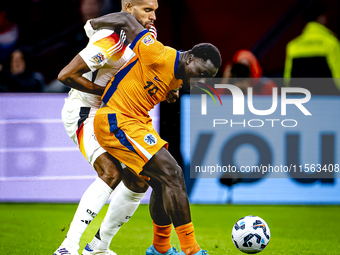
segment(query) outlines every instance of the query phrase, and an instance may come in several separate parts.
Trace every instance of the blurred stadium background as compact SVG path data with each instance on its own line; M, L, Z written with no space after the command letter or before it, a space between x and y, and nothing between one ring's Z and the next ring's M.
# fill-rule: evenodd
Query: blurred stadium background
M340 196L339 172L334 171L326 178L313 177L302 179L295 175L286 174L279 178L246 178L232 186L229 181L221 182L222 175L211 178L190 178L190 163L201 164L222 164L230 162L246 165L257 165L264 162L275 165L295 163L302 164L339 164L340 140L340 97L336 95L313 95L307 107L313 114L312 118L302 118L298 109L291 109L289 117L298 119L300 125L295 129L247 128L234 130L226 129L215 130L190 118L189 93L181 92L180 100L174 104L161 103L152 114L156 127L164 139L170 142L169 149L184 170L188 195L193 207L193 218L198 231L199 242L215 254L232 254L236 251L229 236L232 226L237 219L246 214L256 214L266 219L275 237L272 242L273 249L267 249L269 254L337 254L339 240L336 231L339 221L331 218L339 212ZM65 132L60 114L68 89L55 80L59 72L88 42L83 29L84 19L120 10L120 0L15 0L0 3L0 63L4 68L8 63L11 52L18 47L23 47L33 55L32 69L44 76L44 85L34 93L24 93L4 89L0 96L0 206L4 211L5 219L0 228L0 235L5 241L0 243L0 253L9 255L7 247L16 247L16 254L26 254L36 248L37 239L44 240L44 248L40 254L52 253L63 238L81 196L96 177L95 173ZM301 16L313 0L290 0L280 1L264 0L214 1L192 0L159 0L156 24L159 40L164 44L184 51L201 42L209 42L217 46L221 52L223 62L217 77L222 77L224 69L239 49L250 50L257 57L266 78L283 78L287 42L300 34L307 22ZM145 204L131 220L136 222L123 229L116 242L118 254L126 254L125 236L136 232L144 240L131 245L139 246L131 254L142 253L145 249L144 245L150 241L152 228L143 223L150 222ZM340 2L336 0L324 0L329 18L329 27L337 37L340 33ZM82 240L81 248L92 238L104 213L100 212L96 225L91 224L90 232L86 232ZM204 154L195 155L197 146L201 146L200 141L205 146ZM256 99L261 104L270 102L270 97L260 96ZM10 84L1 84L1 73L0 69L0 91ZM243 119L255 118L248 111ZM149 191L141 202L148 203ZM31 230L38 228L33 238ZM203 206L199 204L220 204ZM8 37L2 38L10 30ZM279 89L283 83L277 82ZM282 118L278 114L272 118ZM64 206L58 203L71 203ZM227 147L229 155L224 153Z
M42 91L59 93L23 93L0 93L0 202L77 202L85 189L95 179L95 174L69 138L64 130L60 117L60 113L67 88L57 85L56 78L58 73L87 43L86 37L83 31L84 18L120 10L120 1L98 0L98 12L84 9L85 1L71 0L50 1L45 0L5 1L1 10L12 24L16 24L18 28L18 37L15 46L1 52L5 62L12 49L17 46L25 46L33 54L35 61L34 70L40 72L45 78L45 84ZM198 42L211 42L220 49L223 61L218 77L222 76L224 66L230 61L238 49L250 49L258 59L262 67L264 75L268 77L282 77L285 58L285 48L288 42L300 34L306 23L302 18L302 13L313 1L303 0L271 1L267 0L255 1L215 1L208 3L199 0L173 1L159 0L156 24L159 40L165 44L178 49L188 49ZM219 178L189 178L188 166L190 162L189 131L188 93L183 92L178 103L171 105L163 102L153 115L163 138L170 141L170 151L185 170L188 192L191 203L211 203L308 204L340 204L340 186L337 173L333 173L328 180L315 178L305 181L287 175L287 178L258 180L239 183L231 188L220 183ZM282 131L276 133L265 130L260 134L251 128L245 132L261 137L268 145L274 163L287 164L287 139L292 135L300 139L299 146L296 150L300 163L339 163L339 138L340 128L337 112L340 102L340 98L336 96L319 97L313 108L320 112L315 112L312 123L307 123L293 133ZM329 28L338 35L340 31L340 2L335 0L322 1L328 6ZM236 160L245 154L249 164L257 164L261 153L250 146L240 150L235 149L233 156ZM220 143L209 148L211 154L219 154L229 140L241 134L226 134L220 139ZM199 133L201 126L195 124L194 131ZM317 104L324 105L323 109L318 109ZM323 114L324 109L329 110L327 114ZM14 8L18 4L22 8Z

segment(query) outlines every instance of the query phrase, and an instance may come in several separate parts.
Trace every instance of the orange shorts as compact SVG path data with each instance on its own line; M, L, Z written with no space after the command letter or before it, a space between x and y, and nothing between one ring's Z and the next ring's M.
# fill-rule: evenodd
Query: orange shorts
M133 170L138 174L142 171L144 166L151 158L155 154L164 146L167 148L168 143L161 138L154 128L150 118L133 118L116 112L112 109L108 107L103 107L97 111L94 121L94 129L96 137L100 145L108 152L117 159Z

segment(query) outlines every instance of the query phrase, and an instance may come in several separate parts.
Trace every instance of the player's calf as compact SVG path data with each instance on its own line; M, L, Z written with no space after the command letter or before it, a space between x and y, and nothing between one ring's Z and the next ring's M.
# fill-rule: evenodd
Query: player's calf
M162 148L154 155L144 167L141 174L150 178L149 183L158 195L162 196L164 209L167 214L170 218L175 227L183 225L191 222L189 203L186 192L184 178L182 170L176 161L166 149Z

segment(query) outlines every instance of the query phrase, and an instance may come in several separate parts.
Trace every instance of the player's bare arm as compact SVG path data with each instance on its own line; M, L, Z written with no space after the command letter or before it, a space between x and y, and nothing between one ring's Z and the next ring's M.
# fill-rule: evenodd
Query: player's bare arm
M130 14L126 12L120 12L118 13L113 13L102 16L91 20L91 24L93 28L93 29L97 30L102 29L108 29L115 30L120 29L125 31L127 38L131 43L139 33L145 28Z
M82 76L85 73L90 71L90 70L86 63L79 54L58 74L58 80L67 86L76 89L80 91L98 95L102 95L106 87L99 86ZM119 13L109 14L98 18L91 21L92 27L96 30L103 28L108 28L113 30L122 29L126 32L127 38L128 40L132 41L144 28L132 15L126 12L121 12Z
M89 72L90 70L84 60L78 55L76 55L73 59L67 66L62 69L58 76L58 80L67 86L78 90L81 91L98 95L102 95L104 91L105 87L102 87L90 81L81 75L85 73Z

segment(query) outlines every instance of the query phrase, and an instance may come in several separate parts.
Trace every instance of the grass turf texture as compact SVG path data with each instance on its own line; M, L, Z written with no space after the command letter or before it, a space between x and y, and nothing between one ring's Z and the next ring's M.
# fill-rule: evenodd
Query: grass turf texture
M244 254L236 249L231 239L231 231L234 224L239 218L248 215L256 215L262 217L269 225L271 232L271 238L268 247L260 254L340 254L340 238L338 233L340 228L340 222L338 218L340 214L340 206L298 206L224 205L191 205L192 215L198 241L202 248L209 250L209 255ZM0 230L0 255L33 254L52 254L64 239L77 206L73 204L0 204L1 219ZM110 248L119 255L142 255L152 242L152 225L148 210L148 205L141 205L128 223L124 225L114 238ZM92 240L107 209L106 205L85 232L81 240L79 253L85 247L86 243ZM180 245L174 231L170 243Z

